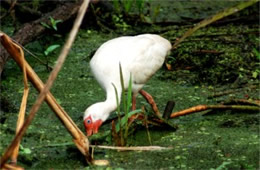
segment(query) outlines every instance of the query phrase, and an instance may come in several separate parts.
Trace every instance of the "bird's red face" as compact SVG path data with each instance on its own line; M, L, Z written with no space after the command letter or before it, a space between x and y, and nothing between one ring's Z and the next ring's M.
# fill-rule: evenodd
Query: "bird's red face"
M84 123L86 130L87 136L91 136L93 134L98 133L98 130L99 128L102 124L103 123L101 119L97 120L94 122L93 121L90 115L89 117L85 118Z

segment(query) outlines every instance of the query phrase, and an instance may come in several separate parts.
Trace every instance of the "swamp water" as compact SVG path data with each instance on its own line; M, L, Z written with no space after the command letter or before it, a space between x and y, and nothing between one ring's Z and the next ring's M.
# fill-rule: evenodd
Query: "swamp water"
M19 164L27 169L124 169L209 169L213 168L224 169L259 169L259 114L255 113L223 111L208 115L204 115L197 113L173 119L172 122L178 126L177 130L149 128L152 144L166 147L170 146L174 149L158 151L120 152L109 150L95 149L94 156L95 159L109 159L110 165L106 167L98 167L88 166L81 154L71 142L72 138L48 106L44 103L25 135L21 143L22 147L18 161ZM99 47L99 45L116 35L110 34L98 34L93 31L91 32L81 31L51 91L61 105L65 109L81 130L84 130L82 119L83 113L87 106L95 102L104 100L105 94L91 75L88 63L90 57L90 53ZM163 112L165 106L168 100L173 100L177 103L173 111L176 111L200 104L214 104L220 99L225 99L225 97L212 100L206 98L214 92L215 87L204 85L191 85L184 77L182 81L167 80L162 78L166 70L162 68L147 84L144 89L154 96L160 111ZM22 74L13 61L9 61L5 70L7 77L2 81L4 88L1 93L7 97L11 101L12 109L7 113L1 114L1 119L0 130L1 138L0 153L2 153L14 136L18 109L23 91ZM132 146L148 146L149 144L146 129L142 127L129 137L129 144ZM34 61L32 65L35 70L42 80L46 80L48 73L45 66L39 64ZM28 111L30 109L38 93L31 85L28 104ZM247 91L243 89L236 95L243 96L245 92L250 95L258 97L259 91ZM145 105L149 112L150 107L141 96L139 96L137 106L139 108ZM111 129L110 125L105 125L100 130L100 132ZM111 145L109 138L99 143ZM57 53L50 59L53 63L56 59ZM27 54L26 60L33 61ZM225 96L228 98L233 96ZM228 87L222 87L224 89Z

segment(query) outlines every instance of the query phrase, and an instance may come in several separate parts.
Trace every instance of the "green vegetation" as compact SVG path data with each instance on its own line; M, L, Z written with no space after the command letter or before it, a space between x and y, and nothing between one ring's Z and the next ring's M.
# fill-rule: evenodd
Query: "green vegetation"
M42 22L41 24L45 27L49 29L55 29L53 30L57 31L57 24L62 22L62 20L56 20L50 16L49 19L50 17L50 25L47 24Z
M129 81L128 85L127 98L127 100L124 92L122 92L122 100L124 115L121 119L121 116L119 98L120 97L117 90L116 86L113 84L115 91L116 98L117 108L118 121L115 127L116 128L111 130L113 131L111 132L114 139L115 144L119 146L125 146L127 143L129 133L129 129L131 125L131 123L128 123L129 118L135 114L138 113L142 112L142 110L140 109L130 111L132 98L132 77L131 75ZM121 65L119 65L120 76L121 84L121 88L124 89L125 89L124 84L124 80L123 76L122 69Z

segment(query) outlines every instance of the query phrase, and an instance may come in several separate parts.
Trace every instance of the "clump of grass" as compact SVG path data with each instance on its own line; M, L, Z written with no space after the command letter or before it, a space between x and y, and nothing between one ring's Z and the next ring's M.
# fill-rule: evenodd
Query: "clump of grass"
M131 125L131 123L128 123L128 118L137 113L142 112L142 110L140 109L130 111L131 104L132 98L132 78L131 74L130 77L128 85L127 96L125 95L124 90L125 89L124 85L124 81L121 64L119 64L120 78L121 85L122 91L122 97L123 111L124 115L121 119L121 115L120 106L118 92L116 86L113 84L112 84L115 90L116 100L117 105L117 109L118 121L116 125L113 124L114 127L112 129L112 134L114 138L115 143L120 146L124 146L127 144L127 140L129 132L129 128Z

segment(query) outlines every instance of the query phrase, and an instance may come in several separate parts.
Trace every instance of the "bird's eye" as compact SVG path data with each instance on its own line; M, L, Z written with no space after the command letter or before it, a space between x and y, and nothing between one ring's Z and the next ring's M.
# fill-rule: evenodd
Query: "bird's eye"
M91 122L90 118L89 120L88 118L87 123L90 124Z

